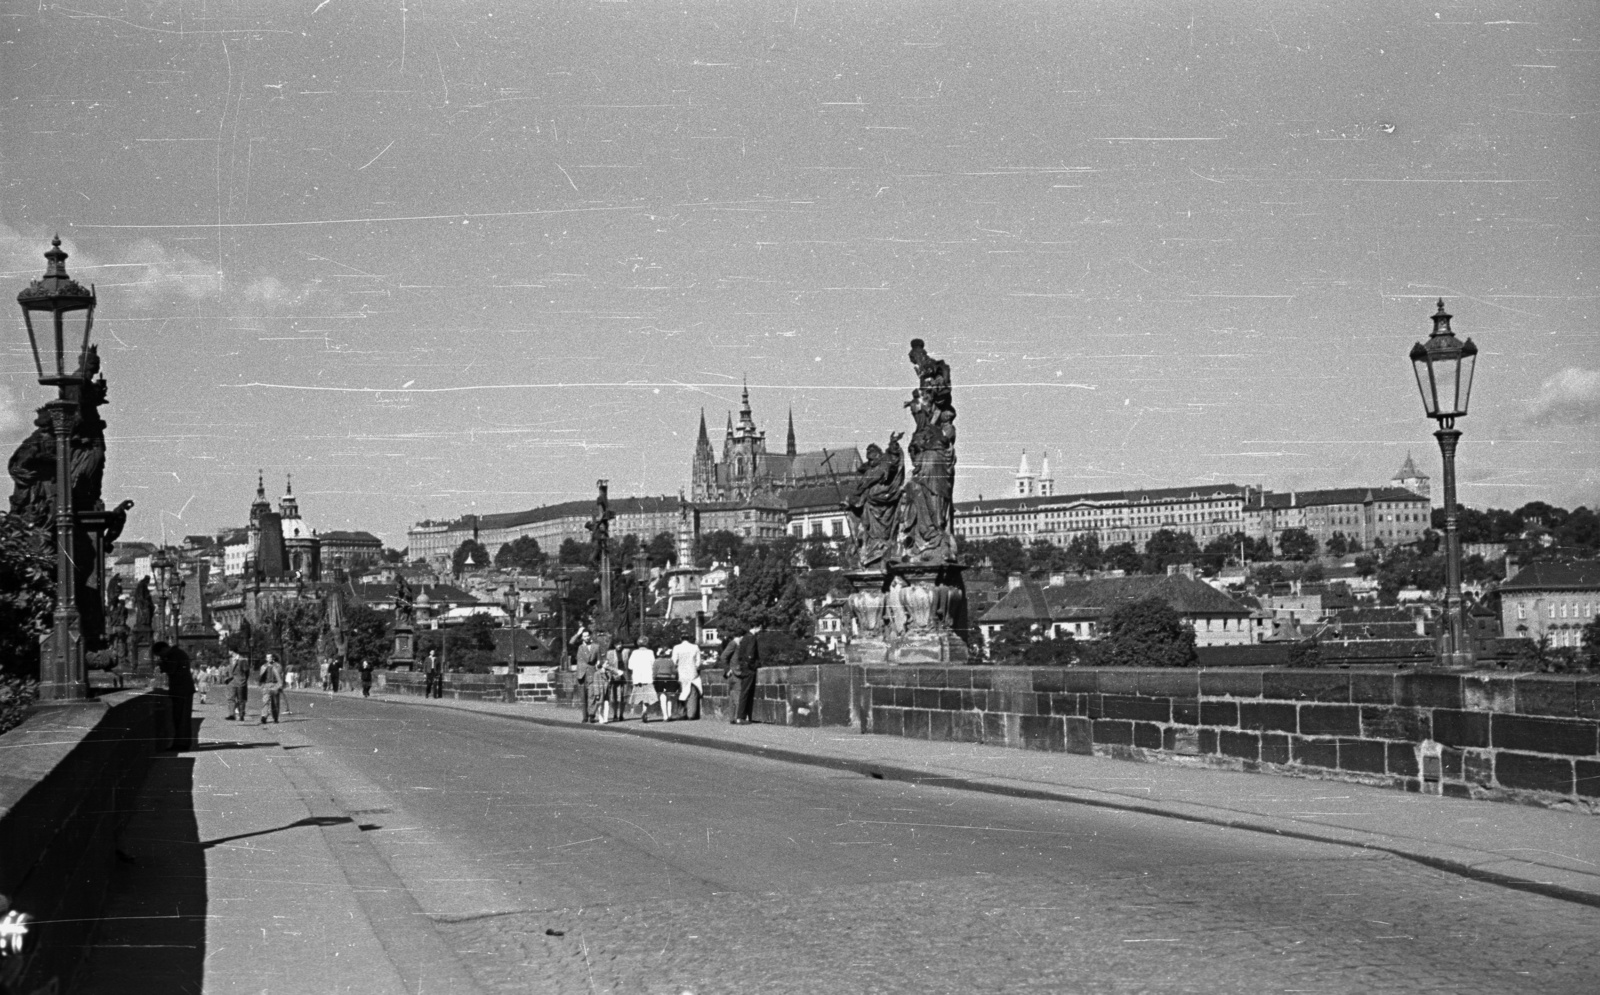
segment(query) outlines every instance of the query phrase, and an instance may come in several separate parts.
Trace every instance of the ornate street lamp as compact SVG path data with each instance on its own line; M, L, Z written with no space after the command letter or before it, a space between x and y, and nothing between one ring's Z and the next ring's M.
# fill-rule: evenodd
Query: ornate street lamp
M151 559L151 584L156 602L156 628L159 640L173 643L168 630L168 602L172 571L172 564L164 547L158 547Z
M1437 662L1440 667L1462 669L1472 666L1472 656L1465 637L1464 608L1461 592L1461 563L1456 496L1455 453L1461 432L1454 427L1455 419L1466 416L1478 350L1471 340L1458 341L1450 327L1451 317L1440 298L1428 341L1413 345L1410 357L1427 416L1438 422L1439 428L1434 434L1439 443L1443 460L1444 503L1447 570L1443 625Z
M92 284L88 291L69 277L63 264L69 255L61 250L58 236L46 253L47 273L17 294L41 385L57 387L58 397L46 404L55 443L57 596L49 651L41 661L40 700L45 701L74 701L88 698L83 635L74 591L75 581L72 557L76 529L71 496L69 436L77 406L67 391L83 383L87 375L88 344L97 300Z

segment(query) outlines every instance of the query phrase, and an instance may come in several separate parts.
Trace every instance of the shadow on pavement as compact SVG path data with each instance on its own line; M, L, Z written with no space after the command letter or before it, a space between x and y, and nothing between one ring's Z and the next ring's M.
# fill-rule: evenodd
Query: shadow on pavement
M202 991L206 933L207 901L205 855L200 844L193 798L195 760L185 755L156 756L137 799L135 811L119 838L119 853L102 918L89 957L72 984L73 995L164 995Z
M238 834L207 841L201 844L202 849L207 849L236 840L271 834L295 828L308 827L326 827L354 822L351 817L311 816L279 827Z
M228 750L273 749L277 748L279 744L270 742L258 743L224 742L215 742L211 743L198 744L192 749L184 752L195 753Z

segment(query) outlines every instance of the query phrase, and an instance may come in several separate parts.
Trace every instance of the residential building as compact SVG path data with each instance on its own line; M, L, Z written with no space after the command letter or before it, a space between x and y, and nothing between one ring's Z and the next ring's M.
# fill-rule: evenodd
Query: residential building
M1251 491L1242 511L1243 531L1252 538L1266 539L1278 548L1283 531L1302 528L1317 540L1320 551L1337 532L1360 542L1363 549L1372 549L1380 539L1385 547L1414 542L1430 527L1431 510L1428 499L1402 488L1341 488L1290 492Z
M1537 640L1548 635L1552 647L1578 647L1583 645L1582 631L1600 612L1600 560L1540 561L1525 564L1512 578L1498 586L1501 609L1501 631L1505 637Z
M407 533L409 557L437 565L448 564L456 549L468 539L481 543L493 557L501 546L525 536L536 540L544 551L553 556L568 537L586 544L593 539L586 526L594 517L595 503L592 499L566 502L517 512L465 516L450 522L426 521L415 524ZM610 527L613 538L632 533L646 541L661 532L675 532L683 499L675 496L612 498L609 506L615 516Z
M1259 641L1260 627L1252 621L1252 610L1208 585L1178 572L1163 576L1138 576L1071 581L1062 580L1043 586L1026 581L1011 590L981 617L978 624L987 642L1007 620L1021 619L1036 625L1051 639L1064 632L1078 640L1092 640L1100 637L1106 618L1118 607L1155 596L1167 602L1194 630L1197 646L1245 645Z

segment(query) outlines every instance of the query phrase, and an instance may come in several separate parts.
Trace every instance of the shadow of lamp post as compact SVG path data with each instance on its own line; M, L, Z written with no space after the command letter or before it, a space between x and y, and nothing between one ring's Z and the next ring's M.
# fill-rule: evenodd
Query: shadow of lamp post
M1455 453L1461 432L1454 427L1455 419L1466 416L1478 349L1469 338L1464 343L1455 337L1450 326L1451 317L1440 298L1433 320L1434 327L1427 341L1415 344L1409 354L1427 416L1439 423L1435 436L1441 449L1443 465L1446 559L1446 591L1436 667L1447 669L1464 669L1472 666L1472 657L1465 635L1463 601L1461 591L1461 562L1456 495Z
M85 662L85 645L75 593L75 576L72 560L76 527L72 504L69 437L78 406L67 392L86 387L89 341L97 300L93 285L87 290L68 276L63 264L68 257L57 236L46 253L47 273L17 294L41 386L57 387L58 397L45 405L55 442L56 607L48 651L41 656L40 701L85 701L88 690Z

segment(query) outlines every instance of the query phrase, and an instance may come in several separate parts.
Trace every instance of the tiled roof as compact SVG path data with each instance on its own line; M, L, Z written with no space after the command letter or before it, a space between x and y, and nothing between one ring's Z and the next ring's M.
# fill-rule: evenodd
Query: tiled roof
M374 544L382 545L382 541L370 533L363 531L340 531L336 530L320 533L320 537L325 544L330 542L337 543L351 543Z
M1600 590L1600 560L1577 560L1573 561L1535 561L1521 568L1516 575L1499 586L1500 592L1540 590Z
M1312 507L1332 505L1363 504L1369 500L1388 502L1400 501L1427 504L1429 500L1409 490L1393 487L1316 489L1281 493L1272 492L1253 493L1246 505L1246 510L1259 510L1263 508L1284 509L1291 507Z
M982 617L982 622L991 624L1019 618L1033 621L1101 618L1121 605L1158 596L1183 616L1249 616L1249 609L1209 586L1182 575L1138 576L1074 581L1047 587L1026 583L1008 593Z

